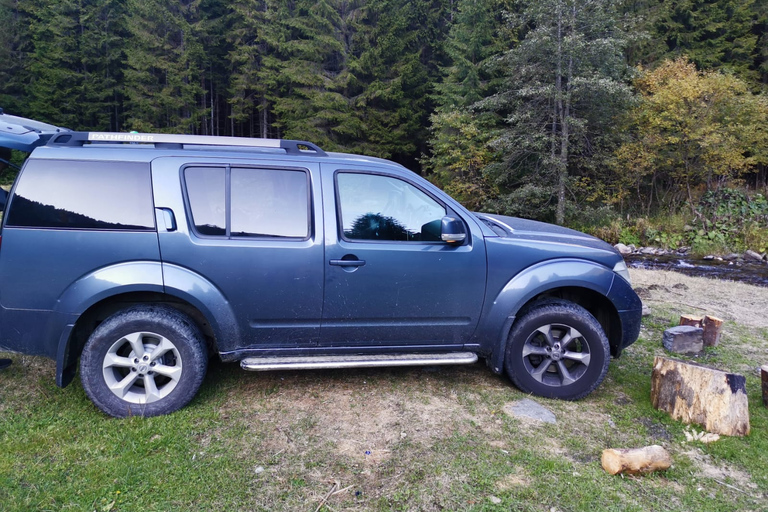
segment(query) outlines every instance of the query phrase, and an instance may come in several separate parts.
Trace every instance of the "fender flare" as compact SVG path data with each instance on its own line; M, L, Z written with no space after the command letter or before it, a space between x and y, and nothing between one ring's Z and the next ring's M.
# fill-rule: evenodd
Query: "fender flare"
M50 339L58 339L56 358L56 384L62 388L70 383L74 376L78 354L71 351L71 334L78 319L91 307L108 298L132 292L153 292L170 295L188 303L200 311L210 326L218 343L237 344L240 335L233 311L223 294L209 281L185 268L156 261L134 261L120 263L99 269L83 276L67 288L58 299L47 329Z
M64 290L57 301L47 329L50 339L58 339L56 358L56 384L64 388L74 377L78 355L70 350L71 334L78 319L93 305L112 296L133 292L163 292L163 280L161 263L156 261L131 261L103 267L81 277Z
M483 315L485 319L478 332L478 338L484 352L490 354L488 361L492 371L500 374L503 370L508 334L521 309L531 300L537 296L548 291L563 288L584 288L597 292L607 298L616 274L604 265L585 260L572 258L563 258L544 261L527 268L509 280L493 300L487 302L487 308Z

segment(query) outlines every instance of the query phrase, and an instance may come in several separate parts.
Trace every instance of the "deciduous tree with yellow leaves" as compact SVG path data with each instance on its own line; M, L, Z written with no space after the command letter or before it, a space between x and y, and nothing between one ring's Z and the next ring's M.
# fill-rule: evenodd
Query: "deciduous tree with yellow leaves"
M616 151L615 169L621 184L617 199L630 200L635 195L649 213L653 205L673 210L686 201L693 210L698 192L711 189L737 178L757 165L768 161L768 102L765 97L752 94L745 83L734 76L721 73L699 71L685 57L665 62L654 70L644 73L635 82L641 100L628 116L631 138Z

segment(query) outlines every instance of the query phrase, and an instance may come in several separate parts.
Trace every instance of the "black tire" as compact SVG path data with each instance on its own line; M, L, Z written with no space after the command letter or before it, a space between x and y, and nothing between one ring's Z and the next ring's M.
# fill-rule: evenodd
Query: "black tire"
M98 326L90 336L81 356L81 381L87 395L98 408L107 414L116 417L139 416L147 417L167 414L186 406L196 394L206 374L208 361L207 349L200 329L188 316L170 307L161 305L139 305L115 313Z
M511 380L522 391L542 397L575 400L585 397L598 387L606 375L610 360L610 350L607 338L598 321L585 309L575 304L563 301L535 306L526 312L513 326L508 338L505 359L505 368Z

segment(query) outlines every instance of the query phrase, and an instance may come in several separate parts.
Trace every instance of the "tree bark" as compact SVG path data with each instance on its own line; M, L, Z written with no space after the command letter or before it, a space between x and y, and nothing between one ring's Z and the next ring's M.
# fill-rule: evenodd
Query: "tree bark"
M673 419L689 424L693 423L703 426L708 432L732 436L744 436L750 433L749 416L745 377L696 364L664 357L656 356L652 373L651 398L653 406L670 414Z

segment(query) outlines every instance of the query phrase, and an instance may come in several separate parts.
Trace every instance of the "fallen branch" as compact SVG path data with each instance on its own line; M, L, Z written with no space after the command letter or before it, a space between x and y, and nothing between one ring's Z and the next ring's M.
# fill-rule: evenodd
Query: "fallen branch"
M324 505L325 505L327 501L337 490L339 486L339 482L335 481L331 489L325 496L321 501L317 508L316 507L315 512L319 512Z

